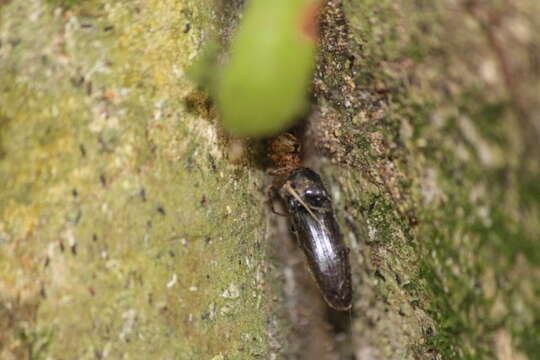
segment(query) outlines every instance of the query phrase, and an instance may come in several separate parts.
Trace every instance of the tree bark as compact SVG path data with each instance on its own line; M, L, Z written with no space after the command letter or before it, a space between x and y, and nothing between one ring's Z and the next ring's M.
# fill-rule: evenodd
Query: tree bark
M207 94L196 88L185 74L211 33L227 44L243 11L240 1L79 1L0 1L0 357L4 359L124 358L225 359L533 359L540 349L540 184L540 98L539 6L535 0L512 2L451 1L433 2L338 0L326 1L320 17L320 47L313 85L313 105L306 121L306 164L320 172L333 196L336 213L349 251L353 270L354 304L351 313L332 312L323 302L284 219L272 214L265 203L266 163L262 141L231 139L220 127L216 111Z

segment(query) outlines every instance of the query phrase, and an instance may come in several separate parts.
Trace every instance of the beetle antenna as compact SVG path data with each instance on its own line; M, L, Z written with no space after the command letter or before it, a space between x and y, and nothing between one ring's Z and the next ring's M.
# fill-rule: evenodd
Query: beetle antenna
M313 218L323 229L329 233L329 231L326 227L318 218L313 212L309 206L304 202L295 190L291 187L289 182L287 181L283 186L296 200L300 202L301 205L305 207L308 212Z

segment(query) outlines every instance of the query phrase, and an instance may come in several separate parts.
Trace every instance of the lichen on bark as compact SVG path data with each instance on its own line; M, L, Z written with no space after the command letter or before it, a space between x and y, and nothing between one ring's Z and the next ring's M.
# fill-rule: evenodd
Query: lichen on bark
M538 39L539 19L524 15L539 9L535 2L527 1L511 4L504 2L408 2L331 1L327 25L315 87L318 92L318 114L312 126L319 146L340 168L329 171L342 183L345 214L352 213L367 243L366 278L396 283L416 315L402 314L402 320L421 332L401 330L394 319L391 332L381 325L400 309L379 285L380 281L368 282L368 294L375 289L375 303L385 309L370 319L372 335L358 335L362 341L375 346L375 358L497 358L501 359L535 357L539 344L535 335L538 331L538 249L540 204L536 184L539 178L538 155L538 90L540 75L537 66L538 52L531 50ZM343 4L344 19L330 13L338 11Z
M194 87L186 78L185 69L193 60L212 25L210 19L216 8L211 2L189 1L112 2L92 1L69 4L34 0L1 4L0 36L1 78L0 110L2 155L0 169L3 184L0 194L1 279L0 284L0 355L3 359L40 358L226 358L251 359L267 353L264 283L266 269L263 212L256 189L262 178L247 155L237 157L235 164L227 160L227 144L215 122L215 112L205 110L203 100L188 108L185 97L198 98Z

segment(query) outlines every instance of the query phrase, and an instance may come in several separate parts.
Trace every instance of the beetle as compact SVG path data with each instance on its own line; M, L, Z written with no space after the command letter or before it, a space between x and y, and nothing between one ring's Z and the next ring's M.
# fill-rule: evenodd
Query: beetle
M290 218L298 242L304 253L310 270L325 300L330 307L341 311L350 310L352 303L351 271L348 254L349 250L344 243L338 224L335 218L330 195L324 186L320 176L310 168L298 167L290 173L279 190L279 194L284 203Z

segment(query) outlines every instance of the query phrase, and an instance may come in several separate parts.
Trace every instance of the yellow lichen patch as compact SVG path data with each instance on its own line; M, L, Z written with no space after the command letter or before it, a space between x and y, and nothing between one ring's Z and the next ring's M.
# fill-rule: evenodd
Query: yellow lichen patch
M2 226L5 230L4 231L10 233L10 238L16 241L23 241L33 234L38 220L39 213L39 209L35 204L27 205L22 205L10 198L5 204L3 209L1 218L2 220Z

